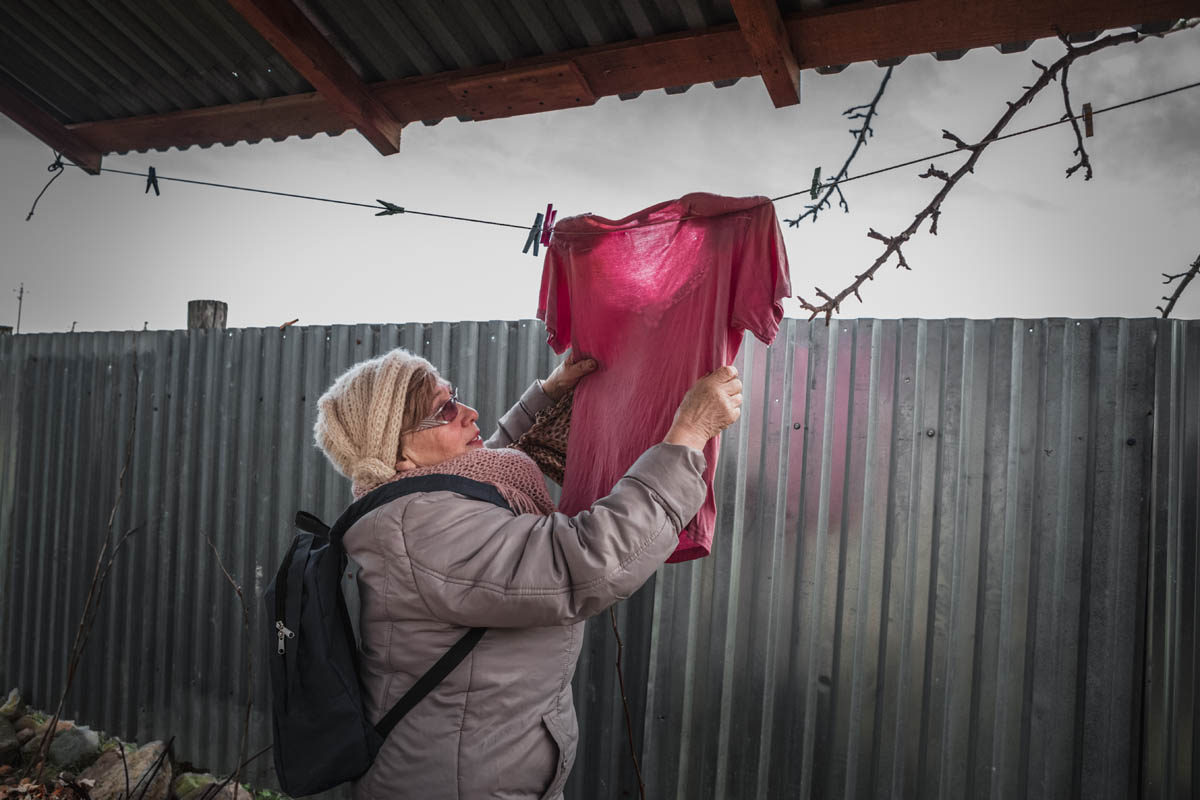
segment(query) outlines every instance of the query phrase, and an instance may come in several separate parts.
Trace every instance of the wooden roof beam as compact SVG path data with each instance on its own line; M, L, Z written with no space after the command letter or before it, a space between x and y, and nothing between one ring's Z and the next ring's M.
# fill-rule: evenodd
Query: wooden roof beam
M588 48L508 63L371 84L370 93L404 123L468 115L472 119L491 119L588 105L603 97L751 76L759 72L741 30L732 25ZM963 14L962 0L868 0L788 17L783 23L800 67L809 69L1040 39L1054 35L1054 26L1075 33L1195 16L1196 0L1040 0L977 0L977 14ZM339 132L351 126L324 95L308 94L140 117L82 123L68 127L104 153L271 139Z
M316 27L291 0L229 0L229 4L269 43L354 127L382 154L389 155L399 152L402 125L389 108L377 99L355 71L325 38Z
M777 108L800 103L800 68L781 15L776 0L731 0L731 4L750 53L774 104Z
M101 151L79 135L71 131L29 100L17 87L0 76L0 111L41 141L91 174L99 174L102 157Z

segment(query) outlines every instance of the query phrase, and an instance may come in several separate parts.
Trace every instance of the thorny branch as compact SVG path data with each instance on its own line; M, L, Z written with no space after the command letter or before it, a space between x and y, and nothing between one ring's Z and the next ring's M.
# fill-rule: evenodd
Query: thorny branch
M242 765L246 760L246 749L248 737L248 728L252 705L252 692L254 681L252 647L248 606L242 588L235 580L225 566L213 541L205 533L205 538L217 561L218 565L225 577L232 586L238 597L242 607L243 627L247 642L246 659L247 673L245 713L239 747L239 757L238 764L230 775L225 779L210 793L206 792L202 797L215 797L232 781L236 798L238 790L238 778Z
M645 787L636 753L631 719L623 675L621 660L623 645L619 632L615 612L615 606L610 606L609 610L612 627L617 644L616 670L619 682L621 697L623 703L630 751L639 787L639 796L641 800L645 800Z
M67 695L71 687L98 612L101 594L116 557L127 540L140 529L140 524L128 530L113 544L113 527L124 490L125 477L131 465L141 380L137 362L137 348L135 343L133 357L134 390L123 464L119 474L117 492L108 518L105 535L95 565L93 575L68 660L67 676L53 715L39 744L25 770L26 775L36 766L36 781L41 779L47 755L57 730Z
M885 248L878 258L847 287L832 295L814 286L821 303L812 302L803 297L798 297L802 308L810 312L809 320L823 314L827 325L835 311L840 313L841 302L852 295L862 303L860 289L867 280L874 280L875 272L895 254L898 268L911 269L901 249L926 221L930 221L930 233L936 235L942 204L948 194L966 174L974 172L975 165L986 148L996 140L1020 110L1061 74L1064 83L1070 66L1079 59L1104 49L1131 42L1139 42L1150 36L1161 37L1193 26L1185 23L1164 33L1143 35L1133 31L1107 36L1083 46L1076 46L1062 37L1068 52L1048 67L1033 61L1042 74L1017 100L1008 102L1007 109L982 140L971 145L946 129L942 136L970 155L953 174L931 167L919 177L940 179L942 186L927 206L918 213L908 227L895 236L887 236L871 229L867 235L884 243ZM1075 154L1080 156L1080 163L1067 170L1068 177L1081 167L1086 169L1085 177L1091 177L1091 168L1080 137ZM1064 100L1070 114L1070 100L1064 84ZM1078 127L1072 119L1078 134Z
M855 138L855 143L843 166L826 188L820 199L814 204L805 206L806 210L798 218L785 220L792 227L797 227L802 220L809 217L815 222L820 211L830 207L830 198L836 190L839 197L839 205L845 213L849 212L848 203L840 187L840 182L847 177L849 167L859 150L867 144L867 138L873 136L874 132L870 124L877 111L877 107L895 67L888 67L875 96L868 104L851 107L842 113L851 120L862 120L861 127L848 130Z
M1085 171L1084 176L1085 181L1093 179L1093 172L1089 157L1083 141L1083 135L1080 129L1077 117L1071 105L1068 83L1069 66L1063 68L1061 81L1060 81L1066 110L1062 118L1069 120L1077 140L1077 145L1073 151L1073 155L1079 156L1079 162L1066 169L1066 177L1069 178L1082 167Z
M1168 285L1177 280L1180 282L1169 296L1163 296L1162 299L1167 301L1166 307L1156 305L1156 310L1160 310L1162 318L1168 318L1179 298L1188 285L1200 272L1200 255L1191 265L1189 269L1182 273L1174 274L1162 273L1164 279L1163 284Z

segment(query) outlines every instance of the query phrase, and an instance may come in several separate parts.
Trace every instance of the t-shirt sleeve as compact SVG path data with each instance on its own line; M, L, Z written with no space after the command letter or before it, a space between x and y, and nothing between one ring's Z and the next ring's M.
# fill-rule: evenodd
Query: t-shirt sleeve
M731 325L751 331L763 343L770 344L777 333L783 314L782 298L791 295L789 267L781 230L772 203L754 209L741 246L734 255L734 284L732 294Z
M571 320L570 295L567 274L567 256L556 247L551 246L546 248L538 304L537 317L545 323L548 336L548 343L555 352L561 354L571 346Z

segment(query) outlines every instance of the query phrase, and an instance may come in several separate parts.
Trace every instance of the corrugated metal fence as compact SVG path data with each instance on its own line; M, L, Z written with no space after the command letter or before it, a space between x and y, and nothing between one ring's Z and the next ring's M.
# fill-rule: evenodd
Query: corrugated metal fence
M744 419L724 437L717 477L719 525L712 557L668 567L619 609L627 684L647 797L1180 797L1197 795L1197 528L1200 512L1200 322L1109 320L786 321L773 348L748 339L739 362L748 391ZM316 399L338 373L357 361L401 344L432 359L490 422L554 361L536 321L0 337L0 686L18 685L34 704L51 706L65 679L65 661L119 485L114 536L136 528L116 560L66 712L115 734L142 740L176 735L179 757L219 772L234 765L248 676L240 608L204 537L250 594L255 655L250 753L269 742L258 594L283 553L293 511L302 506L332 519L347 501L347 487L310 444ZM637 796L614 669L616 646L606 615L590 623L575 683L582 738L568 798ZM248 780L273 786L268 755L252 765ZM127 443L133 458L121 484Z

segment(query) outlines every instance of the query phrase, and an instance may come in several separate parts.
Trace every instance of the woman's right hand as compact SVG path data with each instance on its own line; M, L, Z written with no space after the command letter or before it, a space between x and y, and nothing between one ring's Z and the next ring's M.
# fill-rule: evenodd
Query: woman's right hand
M667 443L684 445L702 450L707 441L738 420L743 399L741 382L735 367L728 365L719 368L698 380L686 393L676 412L673 423L664 440Z

